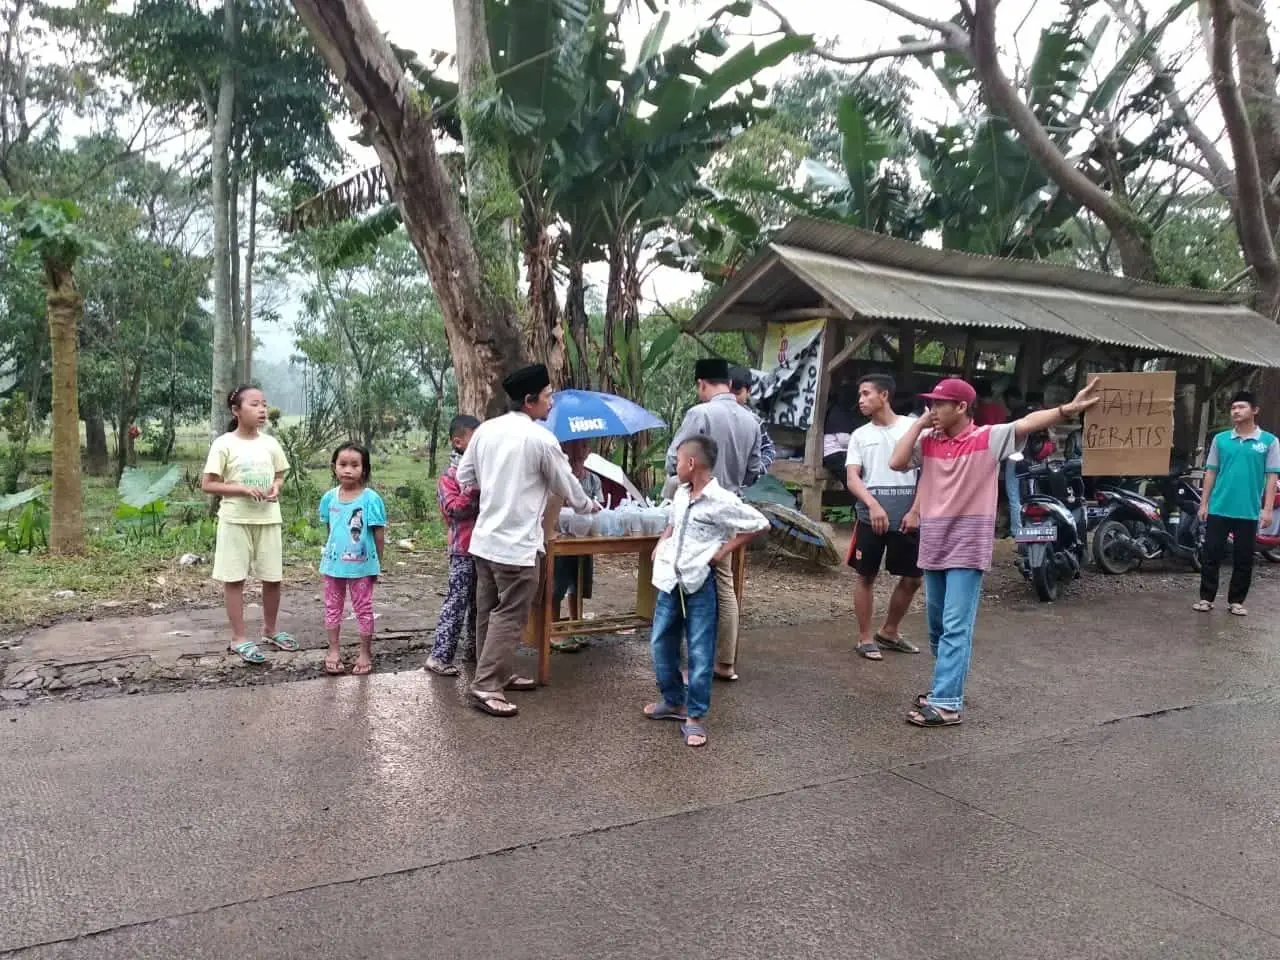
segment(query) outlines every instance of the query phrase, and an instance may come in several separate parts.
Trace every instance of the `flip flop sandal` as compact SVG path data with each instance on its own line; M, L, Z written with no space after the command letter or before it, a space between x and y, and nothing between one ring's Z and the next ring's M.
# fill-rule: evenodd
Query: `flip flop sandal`
M563 653L574 653L579 652L587 646L587 642L584 638L578 637L569 637L562 639L553 641L550 645L552 650Z
M688 719L685 708L671 705L664 701L648 705L643 712L646 718L653 720L678 720L682 722Z
M363 664L361 663L356 663L352 668L352 674L358 676L364 676L369 674L373 671L373 666L372 662Z
M236 654L246 663L256 665L264 664L267 659L255 642L246 640L238 644L228 645L228 651Z
M532 691L537 689L537 683L534 679L517 676L513 676L504 686L504 690L521 691Z
M497 717L512 717L518 714L517 706L505 700L501 695L489 693L487 694L472 692L470 696L473 706L485 713Z
M324 672L328 675L333 676L344 675L345 669L340 655L336 657L326 657L323 666Z
M713 669L713 678L715 681L728 682L737 682L740 676L731 668L728 673L723 673L717 669ZM685 678L686 685L688 681L686 671Z
M863 644L858 644L855 649L855 652L867 659L873 661L879 661L884 660L876 641Z
M429 657L424 665L424 669L441 676L451 677L455 677L459 675L459 671L458 667L451 663L446 663L433 657Z
M962 715L958 714L950 718L944 717L936 707L927 703L915 710L915 715L909 714L906 720L913 725L921 727L936 727L958 725L962 723Z
M1213 608L1213 603L1205 600L1197 600L1192 606L1192 610L1199 612L1210 612Z
M901 637L890 637L878 632L874 636L874 642L882 649L886 649L905 654L918 654L920 651L919 647Z
M264 636L261 641L272 645L285 652L295 652L299 650L299 645L295 638L286 632L279 632L272 636Z
M701 723L692 721L680 724L680 732L684 739L686 745L692 747L698 747L705 746L709 741L706 729ZM701 743L696 744L690 743L690 739L696 735L703 738Z
M1243 617L1248 616L1248 612L1244 605L1239 603L1229 604L1229 612L1233 615Z

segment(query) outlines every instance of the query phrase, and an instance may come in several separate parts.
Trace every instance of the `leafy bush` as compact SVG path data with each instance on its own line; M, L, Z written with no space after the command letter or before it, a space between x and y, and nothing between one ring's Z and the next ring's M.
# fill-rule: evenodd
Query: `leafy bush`
M421 523L429 520L437 516L439 511L438 502L434 493L428 490L424 484L411 482L396 488L395 492L397 499L403 501L406 506L409 517L416 523Z
M129 540L139 541L148 536L160 538L165 528L169 503L165 499L179 483L181 472L179 466L173 465L163 470L152 470L144 468L126 468L122 473L117 491L122 501L115 511L115 517L120 523L120 529Z
M49 527L49 511L44 501L45 487L37 486L20 492L0 497L0 511L4 516L4 524L0 532L0 546L13 553L32 552L38 547L47 547L47 538Z

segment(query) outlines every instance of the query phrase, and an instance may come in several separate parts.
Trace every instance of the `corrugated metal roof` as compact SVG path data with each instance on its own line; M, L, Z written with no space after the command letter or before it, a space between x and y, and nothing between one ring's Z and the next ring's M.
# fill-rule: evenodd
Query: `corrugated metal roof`
M839 225L803 218L786 227L771 246L746 265L689 322L694 331L740 327L742 312L763 314L812 301L812 290L847 316L1007 332L1036 332L1152 353L1227 360L1254 366L1280 367L1280 327L1243 304L1237 295L1156 285L1040 263L1001 260L927 248Z

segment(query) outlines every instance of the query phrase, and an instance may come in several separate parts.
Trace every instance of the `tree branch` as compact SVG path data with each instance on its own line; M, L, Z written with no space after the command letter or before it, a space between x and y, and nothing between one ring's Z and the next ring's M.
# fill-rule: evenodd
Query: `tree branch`
M845 65L865 65L885 59L896 59L925 56L957 49L957 32L954 25L920 18L908 14L886 0L866 0L887 8L918 24L943 35L938 39L911 41L896 47L858 55L846 56L816 49L812 51L813 55L827 62ZM770 13L779 21L777 31L789 36L801 35L784 15L768 0L756 0L756 5Z
M995 32L996 0L976 0L972 34L972 59L988 105L1003 114L1020 136L1029 152L1048 176L1072 197L1090 210L1106 224L1119 249L1125 274L1138 279L1155 280L1158 273L1148 238L1144 236L1134 214L1120 205L1105 191L1074 166L1059 149L1004 73L1000 65Z
M1248 263L1252 266L1268 302L1266 306L1274 318L1280 270L1266 215L1264 186L1246 107L1235 77L1233 58L1236 10L1232 0L1209 0L1211 16L1210 63L1214 85L1235 161L1238 201L1233 207L1242 250Z

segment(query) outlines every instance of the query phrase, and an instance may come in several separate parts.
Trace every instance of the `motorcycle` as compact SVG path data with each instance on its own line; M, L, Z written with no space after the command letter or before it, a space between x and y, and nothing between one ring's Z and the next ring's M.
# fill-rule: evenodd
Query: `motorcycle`
M1020 452L1009 457L1017 464L1020 482L1025 481L1029 493L1022 500L1019 522L1014 531L1018 569L1032 584L1040 601L1051 602L1057 599L1060 583L1080 577L1085 557L1088 520L1080 460L1035 463L1023 470L1024 457Z
M1189 562L1193 570L1200 571L1202 531L1198 516L1201 500L1200 490L1186 474L1162 478L1163 498L1159 501L1114 484L1099 484L1096 491L1097 502L1107 510L1093 532L1092 554L1098 567L1108 574L1123 574L1134 570L1147 560L1171 557Z

